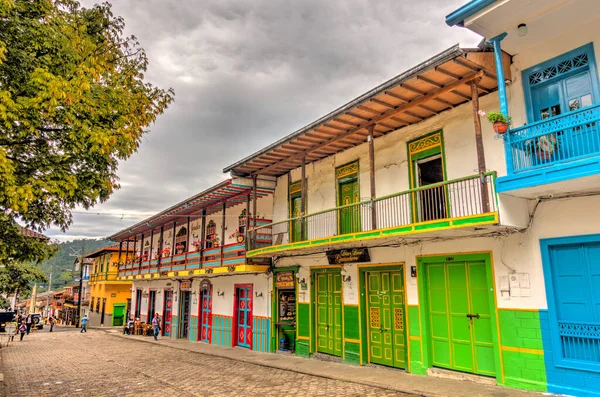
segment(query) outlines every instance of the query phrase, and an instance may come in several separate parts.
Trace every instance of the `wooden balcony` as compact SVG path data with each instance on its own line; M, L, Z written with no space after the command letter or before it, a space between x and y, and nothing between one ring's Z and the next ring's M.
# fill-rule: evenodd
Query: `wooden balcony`
M248 231L248 258L270 257L274 255L287 255L288 251L309 250L321 252L330 248L347 248L358 242L362 246L381 244L383 240L414 234L424 234L434 236L452 235L458 229L469 229L474 232L485 231L487 225L491 227L499 225L497 198L495 188L496 172L489 172L481 176L475 175L416 188L367 201L341 206L257 227ZM271 240L264 238L272 235Z
M150 261L123 264L119 268L119 280L138 279L148 279L164 277L175 277L217 273L228 273L251 271L266 271L270 264L270 260L246 260L246 246L243 241L197 251L192 251ZM271 240L271 234L264 236L262 243Z

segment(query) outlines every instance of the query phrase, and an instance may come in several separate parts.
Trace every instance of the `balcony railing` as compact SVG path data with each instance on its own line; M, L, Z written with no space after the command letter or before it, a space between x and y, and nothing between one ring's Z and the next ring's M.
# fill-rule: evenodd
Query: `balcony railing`
M111 272L107 273L91 274L89 281L92 282L110 281L114 281L117 280L118 273L116 272Z
M154 260L140 263L136 262L133 263L129 262L119 267L119 276L129 276L162 273L173 271L195 270L205 268L228 267L246 264L246 247L243 241L222 246L179 254L169 257L161 258L160 261ZM259 241L263 243L271 241L271 234L264 236ZM258 265L263 263L254 262Z
M309 240L316 240L351 234L418 224L428 224L447 219L458 218L487 214L497 211L495 184L496 172L489 172L481 176L477 175L416 188L367 201L338 207L265 225L249 230L247 237L249 247L255 249ZM272 236L272 241L266 242L263 236ZM344 241L343 236L333 240Z
M506 137L507 163L509 174L527 171L564 162L580 159L588 156L600 154L600 104L596 104L510 130Z

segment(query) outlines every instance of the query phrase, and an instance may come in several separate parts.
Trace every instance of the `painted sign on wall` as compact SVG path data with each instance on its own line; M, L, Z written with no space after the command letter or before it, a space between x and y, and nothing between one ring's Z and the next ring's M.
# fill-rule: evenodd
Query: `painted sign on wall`
M370 257L369 252L367 248L350 248L352 249L330 250L325 252L327 256L329 264L334 265L350 263L366 262L370 262Z
M181 291L191 291L192 285L192 281L190 280L182 280L180 283L180 287Z

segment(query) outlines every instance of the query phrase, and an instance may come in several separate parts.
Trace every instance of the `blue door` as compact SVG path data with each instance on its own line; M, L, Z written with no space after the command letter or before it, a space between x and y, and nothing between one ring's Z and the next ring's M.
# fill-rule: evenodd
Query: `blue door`
M533 68L525 74L530 87L532 111L530 115L531 121L539 121L574 111L595 104L594 91L594 84L590 61L594 53L584 47L556 58ZM540 137L533 138L526 149L530 158L531 166L542 165L559 161L573 159L600 152L600 136L597 124L591 123L584 126L570 127L569 122L565 120L555 125L549 125L547 129L549 133Z
M548 292L553 294L559 343L562 359L584 362L600 363L600 242L585 242L587 243L569 244L551 246L549 252L552 277L552 287Z
M251 348L252 336L252 287L243 287L241 288L237 288L237 341L237 345L242 347Z
M207 289L203 290L201 293L201 311L200 315L201 319L201 327L200 340L203 342L210 343L212 334L212 285Z

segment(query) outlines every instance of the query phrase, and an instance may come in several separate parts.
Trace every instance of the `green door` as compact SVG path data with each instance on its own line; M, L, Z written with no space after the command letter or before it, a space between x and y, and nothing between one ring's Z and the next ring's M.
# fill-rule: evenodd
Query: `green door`
M316 303L317 345L317 351L337 356L341 356L342 352L342 314L341 275L339 271L326 271L328 272L317 273L315 277Z
M302 212L301 197L299 196L294 196L291 200L291 217L293 218L300 217ZM291 232L292 240L290 241L295 242L302 241L301 230L301 222L299 219L292 221L291 226L292 230Z
M123 326L124 324L125 312L125 305L123 304L114 304L113 307L113 326Z
M361 230L360 225L360 206L354 206L339 210L339 224L340 234L344 234L357 232ZM339 183L339 206L342 206L359 202L359 189L358 180L354 179L354 180Z
M406 368L405 322L404 317L404 280L401 271L367 272L367 288L369 323L369 361L373 363L400 368Z
M433 365L450 369L484 375L495 376L496 372L493 347L492 326L489 297L485 265L483 261L472 262L436 263L427 265L427 283L428 305L433 358Z

